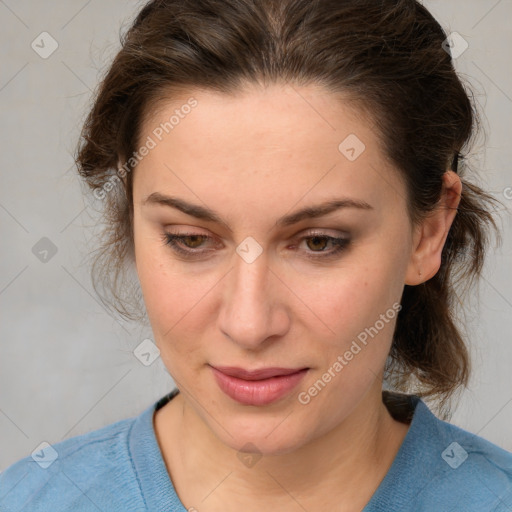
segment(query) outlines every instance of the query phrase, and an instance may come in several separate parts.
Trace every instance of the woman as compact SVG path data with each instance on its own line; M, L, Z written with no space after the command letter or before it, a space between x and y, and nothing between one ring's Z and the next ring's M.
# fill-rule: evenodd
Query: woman
M445 418L449 398L469 380L468 350L456 323L457 284L469 282L481 272L489 227L496 227L490 208L493 198L464 178L465 166L460 154L467 150L475 122L473 107L453 67L446 34L425 8L414 0L201 0L154 0L142 8L101 85L85 125L77 157L78 171L105 207L106 237L95 268L96 283L106 285L112 305L128 319L142 313L123 273L133 263L160 356L178 387L137 416L50 446L12 465L0 476L2 510L116 510L229 511L233 510L444 511L503 511L512 509L512 453L434 416L423 399L435 399Z

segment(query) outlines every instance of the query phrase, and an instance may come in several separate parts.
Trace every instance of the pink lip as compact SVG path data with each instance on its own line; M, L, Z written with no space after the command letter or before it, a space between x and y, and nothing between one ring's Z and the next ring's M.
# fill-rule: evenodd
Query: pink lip
M234 400L245 405L266 405L278 400L288 393L300 382L307 372L309 368L296 369L274 368L268 368L252 371L244 370L240 368L228 367L211 367L218 385L222 391Z

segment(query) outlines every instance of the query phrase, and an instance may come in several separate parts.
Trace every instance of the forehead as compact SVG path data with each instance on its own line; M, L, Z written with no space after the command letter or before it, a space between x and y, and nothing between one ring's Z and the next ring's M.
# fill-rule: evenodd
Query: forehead
M172 132L175 140L183 144L190 142L189 131L194 131L196 137L193 143L198 144L212 140L224 142L221 148L230 149L239 142L245 142L248 136L252 138L252 145L256 148L274 140L276 145L288 146L307 136L315 144L327 145L341 137L344 131L357 133L371 144L370 138L377 137L372 131L373 124L353 98L329 92L317 84L303 87L286 83L266 86L251 84L227 94L215 91L198 89L187 91L182 90L172 95L163 95L149 109L142 126L142 135L154 132L162 124L169 123L163 136Z
M136 174L141 185L147 190L169 185L180 175L192 189L206 192L205 185L241 190L245 184L248 192L271 193L277 197L277 188L287 188L295 202L299 200L299 195L313 190L324 197L335 188L357 195L363 200L382 202L386 196L386 187L403 196L396 171L389 164L380 146L381 142L371 120L355 102L329 92L318 86L302 87L285 84L266 87L250 86L230 95L213 91L195 90L183 91L171 98L162 98L146 116L139 139L141 145L150 138L155 145L138 166ZM292 198L281 194L282 201L289 202Z

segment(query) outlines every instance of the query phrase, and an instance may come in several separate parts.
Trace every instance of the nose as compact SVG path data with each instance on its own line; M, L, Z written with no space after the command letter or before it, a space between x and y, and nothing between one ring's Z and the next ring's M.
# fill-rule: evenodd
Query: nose
M227 275L218 319L220 330L235 343L246 349L256 350L271 338L274 342L276 337L285 335L290 326L290 316L284 301L286 288L273 270L268 265L268 261L264 251L257 259L249 263L237 254L234 257L234 268Z

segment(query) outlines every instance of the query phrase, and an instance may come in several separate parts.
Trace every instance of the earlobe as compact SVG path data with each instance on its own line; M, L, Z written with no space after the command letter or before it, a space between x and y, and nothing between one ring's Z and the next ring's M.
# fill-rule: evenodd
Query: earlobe
M424 281L424 272L421 270L422 268L421 254L418 250L423 238L423 224L416 227L414 233L411 248L412 246L412 251L405 278L404 284L412 286L420 284Z
M406 274L405 284L413 286L429 280L437 273L441 265L441 257L448 233L455 217L461 197L462 183L458 175L451 171L447 171L443 177L443 189L436 209L427 216L416 229L413 237L412 252Z

